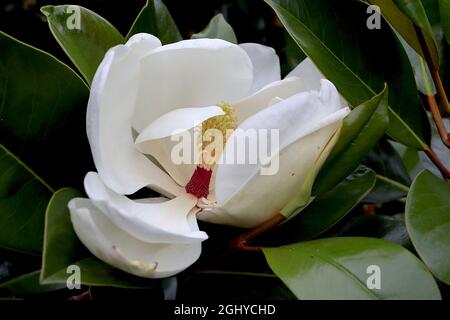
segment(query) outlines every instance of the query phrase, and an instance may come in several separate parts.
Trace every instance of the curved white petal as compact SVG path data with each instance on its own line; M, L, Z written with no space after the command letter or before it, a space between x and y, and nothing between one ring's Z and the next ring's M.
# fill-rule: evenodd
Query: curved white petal
M306 90L320 90L321 86L321 80L326 78L312 61L311 59L307 57L294 68L285 78L292 77L298 77L304 82ZM342 105L348 105L348 103L341 95L340 100Z
M94 77L91 88L87 111L87 133L95 164L100 176L107 186L119 194L131 194L145 186L152 186L157 189L173 195L179 194L179 188L172 179L136 149L132 133L131 120L133 113L137 94L139 67L139 59L153 49L161 45L158 39L150 35L137 34L130 39L126 45L118 45L107 52Z
M125 196L116 193L106 187L96 173L90 171L85 178L85 186L86 192L96 207L100 210L118 227L122 229L141 241L152 243L168 242L171 243L183 243L201 241L207 239L207 234L199 230L195 218L189 215L197 204L197 199L193 196L185 193L176 197L176 198L159 203L146 203L131 200Z
M208 106L210 107L192 108L181 108L173 110L161 116L149 124L139 135L136 140L137 145L144 143L145 141L159 139L172 136L176 133L181 133L201 124L204 121L212 117L223 115L224 111L218 106Z
M159 163L177 183L183 186L186 185L192 176L199 161L200 151L195 142L196 140L200 142L200 133L192 129L199 125L204 121L212 117L225 114L220 107L214 106L209 107L195 108L183 108L174 110L160 117L148 125L136 139L136 146L142 152L151 156L156 159ZM181 151L177 152L177 145L182 146ZM196 155L199 160L196 161ZM189 152L189 154L183 154Z
M139 133L151 122L167 112L183 106L198 107L214 105L224 102L236 101L248 95L252 84L253 74L252 63L245 51L237 45L218 39L196 39L182 41L158 48L142 59L136 112L133 119L133 126Z
M251 116L268 107L272 104L273 99L286 99L295 94L307 91L307 87L302 80L296 77L292 77L271 83L252 95L233 104L238 124L241 123Z
M69 201L69 206L72 224L77 235L81 241L89 250L95 256L105 262L117 268L140 277L153 278L161 278L170 276L179 273L188 267L197 260L201 252L201 242L179 244L169 243L150 243L144 242L136 238L119 228L108 219L89 199L76 198Z
M215 195L219 206L226 211L228 215L199 213L199 219L211 222L230 224L243 227L252 227L266 220L281 210L304 182L305 178L317 159L340 125L341 121L349 112L348 108L342 108L339 100L339 96L333 85L328 80L322 80L322 87L320 92L306 92L295 95L266 109L247 119L230 137L226 145L221 162L217 167L215 186ZM245 147L245 156L246 164L226 164L231 158L226 158L231 154L237 154L237 141L234 146L230 144L230 140L236 141L243 138L248 133L247 129L279 129L279 149L274 145L269 145L269 154L276 155L279 150L279 163L277 167L273 158L269 164L263 155L257 154L257 161L253 164L249 163L251 148L256 145ZM279 169L272 175L261 175L261 167L273 164L272 168ZM236 219L224 218L231 215Z
M312 61L311 59L307 57L294 68L285 78L292 77L297 77L303 80L305 83L307 90L320 90L321 85L319 80L326 78L320 71Z
M252 62L253 66L253 83L252 88L250 93L253 93L259 90L265 86L273 82L278 81L281 79L280 65L279 58L274 49L270 47L254 43L244 43L239 46L246 51L250 58Z

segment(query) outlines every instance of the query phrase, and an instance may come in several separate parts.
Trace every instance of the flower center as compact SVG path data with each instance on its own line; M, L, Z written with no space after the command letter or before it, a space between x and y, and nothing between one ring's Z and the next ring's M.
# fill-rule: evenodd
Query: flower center
M219 155L219 151L215 148L208 150L211 143L208 138L202 139L208 135L207 131L213 129L220 131L222 135L222 145L227 140L231 132L236 129L236 116L232 107L226 103L221 103L218 105L225 113L225 114L207 119L207 120L202 123L202 137L201 150L202 148L201 164L197 166L190 180L185 187L186 192L190 193L200 199L205 198L209 195L209 187L212 174L212 167L215 163ZM209 150L208 159L204 156ZM222 151L223 145L220 148Z
M237 126L236 123L236 116L233 107L226 103L221 103L217 105L226 113L226 114L213 117L208 119L202 123L202 136L205 136L206 131L213 129L221 131L222 135L223 141L226 141L230 133L235 130ZM209 142L204 140L202 146L204 150Z

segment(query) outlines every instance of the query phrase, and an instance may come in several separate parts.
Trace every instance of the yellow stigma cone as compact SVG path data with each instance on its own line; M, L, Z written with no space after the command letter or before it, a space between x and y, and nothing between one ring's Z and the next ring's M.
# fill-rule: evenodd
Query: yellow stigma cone
M227 134L235 130L237 126L236 116L233 107L226 103L221 103L217 105L226 113L223 115L221 115L210 118L202 123L202 136L204 136L206 131L211 129L215 129L221 131L223 137L223 141L226 142L227 138ZM210 143L208 141L203 141L203 149Z
M227 141L228 137L237 127L237 119L233 107L226 103L221 103L217 105L223 110L225 114L217 116L210 118L202 123L202 141L201 146L202 150L202 163L208 167L213 165L217 159L219 155L223 150L223 144ZM213 130L216 132L220 132L222 135L221 143L212 138L207 134L208 130Z

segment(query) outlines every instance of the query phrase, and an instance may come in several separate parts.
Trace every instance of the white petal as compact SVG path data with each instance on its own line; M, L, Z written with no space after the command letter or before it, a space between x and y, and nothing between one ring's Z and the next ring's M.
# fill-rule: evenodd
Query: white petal
M185 186L192 176L200 160L194 160L196 159L200 159L200 148L195 146L195 141L200 141L200 131L195 128L174 136L153 140L147 140L137 144L137 148L143 153L146 154L155 159L158 164L181 186Z
M310 58L306 58L300 63L288 74L286 78L289 77L299 77L305 84L306 90L320 90L321 84L321 80L326 78L316 66ZM340 100L342 105L348 106L348 102L340 95Z
M141 73L136 113L133 119L133 126L139 133L150 123L165 113L184 106L197 107L216 105L222 102L227 102L239 100L248 94L252 84L253 73L251 60L243 49L238 46L219 39L197 39L193 40L187 40L164 46L155 50L141 60Z
M197 260L201 252L201 242L197 242L185 244L161 243L149 243L143 242L127 233L115 225L88 199L74 198L69 203L72 224L77 235L81 241L89 250L93 255L105 262L117 268L140 277L153 278L161 278L170 276L179 273L188 267Z
M247 129L279 129L279 147L280 151L279 160L279 171L274 175L260 175L261 164L265 163L259 154L257 164L248 164L250 148L245 148L247 164L218 164L216 174L215 193L219 207L227 211L228 215L218 214L199 213L199 219L211 222L230 224L243 227L252 227L268 219L281 210L298 190L303 183L308 173L323 150L340 125L341 121L349 112L348 108L342 108L339 101L339 96L333 85L328 80L322 80L322 88L320 92L306 92L295 95L262 111L245 121L240 127L245 131L236 130L229 140L239 135L244 136ZM227 141L222 160L232 153L236 153L235 147ZM233 216L234 220L229 217Z
M306 180L310 171L314 166L318 158L333 135L340 126L340 121L319 130L298 140L282 150L279 156L279 171L274 175L261 175L259 172L252 176L242 188L223 204L218 203L219 209L208 211L203 211L198 214L198 219L208 222L232 225L239 227L250 228L268 220L276 214L299 192Z
M152 243L166 242L173 243L183 243L199 241L207 239L207 234L199 230L196 221L188 218L189 214L196 205L197 199L191 195L185 193L173 199L160 203L144 203L141 201L134 201L122 195L115 193L104 185L96 173L91 172L86 175L85 182L85 186L86 192L93 203L100 210L118 227L122 229L141 241Z
M161 116L157 119L151 122L139 135L136 140L136 144L140 144L146 141L169 137L174 134L183 132L201 124L204 121L212 117L225 114L224 112L219 106L208 106L210 107L194 108L181 108L173 110Z
M185 186L192 176L199 161L195 161L194 153L197 152L198 159L200 150L194 144L194 139L200 140L199 132L191 129L199 125L204 121L212 117L225 114L220 107L214 106L200 108L187 108L177 109L165 114L151 123L142 132L136 139L136 146L140 151L153 157L178 184ZM190 143L185 144L188 148L184 147L183 152L187 152L186 149L190 150L189 159L185 162L181 163L173 158L172 152L177 144L183 144L183 139L189 139ZM174 156L179 156L176 152Z
M292 77L271 83L252 95L233 104L238 123L240 124L248 118L271 105L274 98L286 99L287 98L301 92L307 91L306 85L298 77Z
M95 164L102 179L108 187L118 193L125 194L131 194L145 186L152 186L159 190L175 195L179 193L179 188L170 177L157 167L135 148L132 132L131 121L134 110L138 84L139 60L144 54L161 45L158 39L150 35L138 34L130 39L126 45L118 45L107 52L94 77L91 89L87 112L87 132Z
M244 43L240 45L247 53L252 61L253 67L253 83L251 93L253 93L259 90L265 86L273 82L281 80L280 69L280 65L279 58L273 48L266 46L254 43Z
M310 58L306 58L296 66L286 77L297 77L303 80L308 90L320 90L321 85L319 80L326 78L315 65Z

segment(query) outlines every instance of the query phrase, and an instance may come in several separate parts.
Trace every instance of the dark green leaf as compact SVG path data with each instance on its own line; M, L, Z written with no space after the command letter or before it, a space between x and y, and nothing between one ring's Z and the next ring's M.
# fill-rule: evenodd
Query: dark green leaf
M65 268L72 263L81 259L88 255L83 246L74 233L70 218L70 213L67 206L69 201L74 198L83 196L78 190L70 188L64 188L55 192L49 202L46 211L45 230L44 235L43 256L41 274L41 280L44 284L47 278L51 277L55 273Z
M416 80L416 85L420 92L425 95L433 95L436 93L436 89L432 79L430 71L426 63L422 57L399 35L399 39L403 46L407 55L414 72L415 82Z
M366 155L370 150L384 134L388 123L387 106L387 87L380 93L356 108L344 119L338 142L333 149L319 173L315 181L313 189L313 194L319 194L329 190L354 170L362 162Z
M59 290L65 288L65 284L58 284L44 285L40 284L39 279L40 275L40 271L34 271L36 272L29 273L0 284L0 292L5 291L9 294L16 296L19 296L35 294L39 294L51 291Z
M227 22L222 14L218 14L213 17L209 23L205 28L205 29L198 33L193 34L191 38L194 39L206 38L215 39L215 38L225 40L229 42L237 44L237 39L233 29Z
M436 41L434 37L433 31L426 12L421 0L393 0L397 6L414 24L421 29L416 29L416 32L421 34L424 38L425 44L430 52L433 64L436 69L439 69L439 56Z
M46 206L53 192L49 186L29 168L7 149L0 144L0 246L5 247L9 249L38 254L41 252L44 226L44 216Z
M438 288L432 276L421 262L411 253L399 245L381 239L365 238L330 238L305 242L277 248L263 248L264 253L271 268L283 281L299 299L440 299L440 294ZM369 266L379 267L380 276L380 288L369 289L367 285L374 274L370 271Z
M292 70L301 62L306 58L306 56L289 34L287 31L284 31L284 37L286 44L284 51L286 58L286 63L282 63L282 76L286 75Z
M297 215L272 231L262 238L262 242L266 245L279 245L293 243L313 238L326 231L338 222L368 194L375 184L375 173L371 170L365 167L361 167L329 191L319 195L313 202L304 209Z
M132 26L127 36L127 40L133 35L139 33L149 33L159 38L163 44L167 44L177 42L183 40L175 22L169 12L167 8L161 0L147 0L146 4L142 9Z
M406 205L406 226L414 246L422 259L437 278L450 285L450 260L448 256L450 249L450 185L439 179L430 172L425 170L418 175L412 184L410 193L408 195Z
M124 42L124 38L116 28L103 18L90 10L80 6L70 5L65 5L53 6L49 5L41 8L42 13L46 16L51 31L62 48L89 84L91 83L98 66L109 48Z
M421 32L425 40L426 45L430 51L433 63L433 64L437 70L439 67L439 55L436 43L431 26L424 8L420 0L396 0L392 1L378 0L368 0L369 3L379 6L382 14L387 21L395 28L414 50L424 58L426 58L416 32ZM420 28L415 29L415 25Z
M333 82L341 93L352 106L356 106L373 97L376 93L381 91L386 81L390 89L389 102L389 120L388 135L400 142L418 149L423 149L427 147L424 141L424 132L429 129L423 124L424 112L419 103L413 73L405 52L395 35L386 23L382 21L381 29L369 30L366 25L368 17L366 11L367 5L359 1L307 0L265 0L275 11L286 29L301 48L314 62L327 79Z
M89 150L86 136L85 121L85 112L88 95L88 88L78 75L65 65L47 53L27 45L5 34L0 32L0 142L55 188L64 185L78 185L90 165Z
M396 142L391 141L391 145L395 148L396 152L399 154L406 169L410 177L410 178L414 178L422 169L422 161L418 150L405 146Z
M381 140L369 153L365 161L365 164L377 173L377 181L375 187L369 195L365 199L366 202L382 203L402 198L406 196L409 190L409 186L411 182L410 178L401 158L392 146L387 140Z
M444 33L446 39L449 44L450 44L450 0L439 0L439 6L440 18Z

